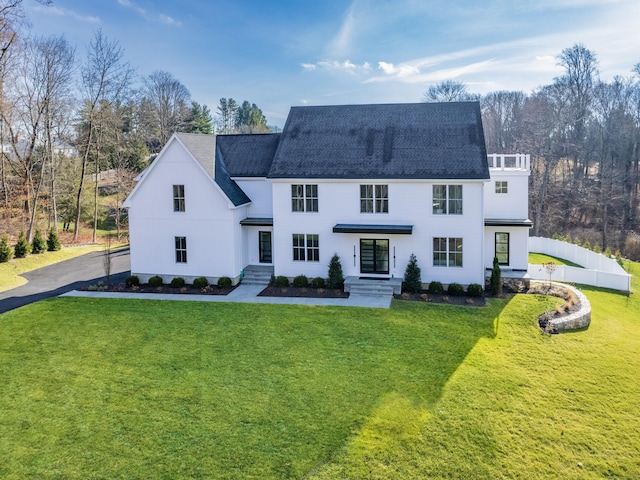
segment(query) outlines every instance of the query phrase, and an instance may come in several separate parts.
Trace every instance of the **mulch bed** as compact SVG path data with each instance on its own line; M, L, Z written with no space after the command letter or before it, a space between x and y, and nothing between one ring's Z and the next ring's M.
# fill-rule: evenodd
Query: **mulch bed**
M227 295L236 288L235 286L227 288L221 288L214 285L203 288L198 288L188 284L181 288L174 288L169 285L164 285L156 287L152 287L147 284L143 284L138 287L128 287L124 284L109 284L107 285L102 285L86 287L82 290L89 291L122 292L137 293L181 294L192 295Z
M411 293L394 294L394 299L399 300L444 304L460 305L465 306L485 306L486 304L485 297L455 296L444 294L431 294L424 290L420 293L409 294Z
M263 291L258 294L258 296L273 297L296 297L319 298L348 298L349 294L340 289L320 288L313 288L309 287L301 288L291 286L287 287L277 287L273 285L268 285Z

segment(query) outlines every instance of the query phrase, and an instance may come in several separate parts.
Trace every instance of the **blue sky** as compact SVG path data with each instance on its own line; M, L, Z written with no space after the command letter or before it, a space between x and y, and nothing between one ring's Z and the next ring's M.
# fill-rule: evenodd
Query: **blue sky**
M467 83L471 92L484 93L496 90L521 90L528 92L551 81L561 73L555 57L565 48L580 42L597 54L602 78L609 81L614 75L630 76L632 66L640 61L640 0L232 0L54 0L54 7L44 7L31 0L24 1L34 35L64 34L83 61L87 45L99 27L110 40L117 40L140 77L159 69L169 71L189 89L193 99L215 110L221 96L250 101L262 108L270 124L282 126L291 105L419 102L428 86L450 78Z

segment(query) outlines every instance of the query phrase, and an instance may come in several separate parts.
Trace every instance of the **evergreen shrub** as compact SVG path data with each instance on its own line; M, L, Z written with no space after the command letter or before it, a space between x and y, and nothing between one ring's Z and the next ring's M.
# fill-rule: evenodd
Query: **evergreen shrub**
M149 286L154 287L158 287L162 285L163 283L163 278L158 275L154 275L156 276L151 277L148 282Z

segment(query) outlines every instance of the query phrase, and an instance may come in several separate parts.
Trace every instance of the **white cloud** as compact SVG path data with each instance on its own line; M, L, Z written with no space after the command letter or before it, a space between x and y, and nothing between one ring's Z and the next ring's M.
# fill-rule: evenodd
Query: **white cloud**
M90 16L82 15L74 11L56 6L43 6L39 5L35 7L34 6L34 10L41 13L46 13L58 16L65 17L70 17L76 20L89 23L100 23L100 18L96 16Z
M135 11L140 15L146 20L160 23L170 25L180 26L181 22L176 20L169 16L162 13L149 12L135 3L130 0L117 0L118 4L124 7L129 8Z
M304 71L313 71L319 69L335 72L344 72L355 75L365 73L371 71L371 65L368 61L361 64L356 64L347 59L342 61L333 59L328 59L326 60L322 60L315 63L305 63L301 64Z
M344 56L350 53L354 36L356 31L356 8L357 0L353 0L345 15L339 31L336 35L330 42L327 49L327 53L331 56Z

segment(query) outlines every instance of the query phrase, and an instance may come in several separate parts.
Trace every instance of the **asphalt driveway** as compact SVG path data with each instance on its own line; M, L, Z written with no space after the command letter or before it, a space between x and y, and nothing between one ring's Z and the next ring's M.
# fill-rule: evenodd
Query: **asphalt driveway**
M23 274L22 276L27 279L28 283L20 287L0 293L0 314L43 299L52 297L102 281L106 283L103 261L104 254L100 251L91 253ZM110 282L122 282L130 273L130 263L129 248L112 251Z

